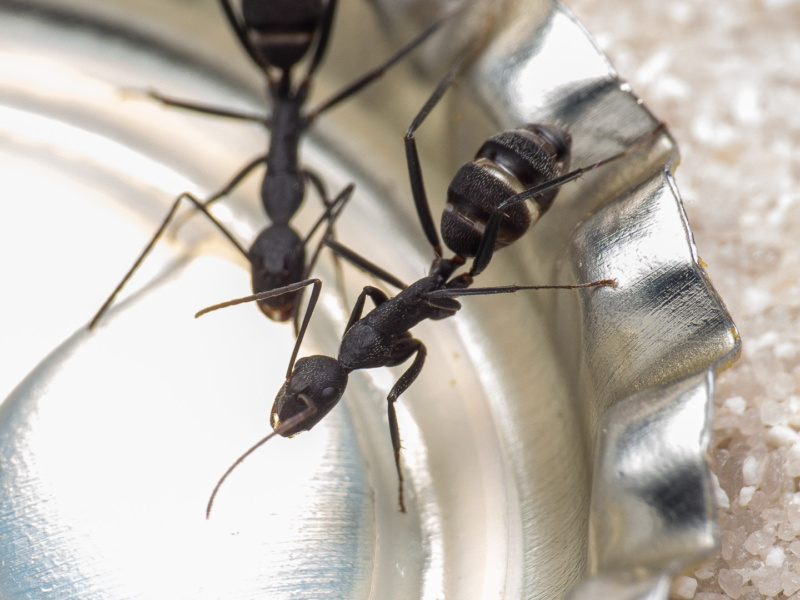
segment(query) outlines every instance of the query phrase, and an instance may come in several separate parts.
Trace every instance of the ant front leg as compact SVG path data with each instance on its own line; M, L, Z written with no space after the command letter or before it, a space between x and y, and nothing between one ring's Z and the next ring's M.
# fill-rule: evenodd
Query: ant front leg
M401 513L407 513L404 501L403 478L401 464L401 441L395 407L395 403L401 394L415 381L422 369L427 355L427 349L422 342L410 337L403 345L401 350L407 357L416 351L416 356L412 364L394 385L387 397L387 408L390 433L393 448L398 479L398 500Z
M359 295L356 301L348 323L345 328L346 333L356 322L360 320L362 316L366 298L368 296L372 299L376 308L388 300L388 296L380 289L370 286L365 286Z

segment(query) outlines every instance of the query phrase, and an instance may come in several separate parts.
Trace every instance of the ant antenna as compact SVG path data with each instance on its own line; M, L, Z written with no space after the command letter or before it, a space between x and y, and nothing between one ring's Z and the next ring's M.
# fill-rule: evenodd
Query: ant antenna
M276 435L280 435L290 430L310 416L318 411L309 398L302 393L298 396L306 403L307 407L304 411L286 420L283 424L260 440L245 452L229 467L218 481L211 494L206 509L206 519L209 519L215 498L219 490L224 482L233 471L237 467L250 455Z
M603 287L618 288L618 282L613 279L604 279L586 283L576 284L554 285L537 285L525 286L513 285L484 288L454 288L433 290L424 294L425 299L436 298L454 298L458 297L514 293L525 290L570 290Z
M208 313L224 308L278 296L300 290L310 285L314 286L312 292L300 329L290 361L286 376L287 382L290 378L298 352L320 293L322 282L318 279L308 279L300 282L279 288L228 301L207 307L199 311L195 315L196 319Z

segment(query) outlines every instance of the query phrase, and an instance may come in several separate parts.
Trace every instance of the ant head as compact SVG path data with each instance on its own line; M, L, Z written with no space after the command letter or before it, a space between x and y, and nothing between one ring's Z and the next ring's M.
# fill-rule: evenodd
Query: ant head
M274 224L261 232L251 247L248 253L252 269L252 287L254 294L280 288L302 280L305 267L305 250L303 242L295 231L285 224ZM257 301L259 308L271 320L282 322L290 319L293 313L293 309L299 298L299 292L292 292Z
M250 42L255 50L271 65L285 71L301 60L310 47L320 24L324 10L322 0L274 0L267 2L263 0L242 0L242 13Z
M295 426L279 433L286 438L303 431L309 430L321 420L340 400L345 390L348 379L348 374L338 361L331 357L316 355L299 359L295 364L291 376L283 385L277 395L271 411L271 426L276 430L289 419L306 411L313 405L314 412Z

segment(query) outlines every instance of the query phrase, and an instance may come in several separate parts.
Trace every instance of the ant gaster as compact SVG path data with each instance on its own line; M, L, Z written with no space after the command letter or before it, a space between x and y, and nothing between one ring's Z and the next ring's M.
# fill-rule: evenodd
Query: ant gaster
M319 355L297 359L298 352L321 288L319 279L309 279L287 287L211 306L197 313L196 317L221 308L310 287L314 287L288 367L286 380L278 393L270 414L273 431L242 455L220 478L208 502L207 517L221 485L242 460L275 435L291 436L315 426L341 399L351 371L402 364L413 356L413 363L399 378L387 396L388 421L398 477L398 499L400 510L405 513L400 436L394 403L421 373L428 351L423 343L412 336L410 329L424 320L441 320L454 315L462 307L455 297L513 293L523 290L616 287L616 282L609 279L574 285L471 287L475 277L487 267L496 248L511 244L551 206L558 187L595 168L621 158L653 139L663 130L663 124L639 138L627 150L596 163L565 173L569 159L570 138L566 133L552 126L528 125L493 136L480 149L476 158L459 169L450 186L442 227L448 245L456 254L451 258L444 258L425 192L414 133L445 92L467 58L463 59L448 73L415 118L405 138L411 186L420 223L435 253L428 275L407 286L326 234L324 243L339 256L402 291L390 298L378 288L366 286L357 298L341 341L337 358ZM467 263L467 256L475 256L468 272L457 276L456 271ZM534 198L533 212L528 211L521 203ZM363 315L367 297L376 307Z
M221 6L243 47L255 64L263 71L273 105L271 114L265 117L183 101L152 92L147 95L163 104L202 113L260 123L271 132L267 153L249 162L221 189L203 202L188 192L181 194L136 261L90 322L89 329L94 327L164 232L175 215L182 200L188 201L205 214L251 265L253 291L257 293L285 286L308 277L318 253L307 264L305 247L319 226L325 221L334 222L350 195L344 195L338 203L328 200L324 184L315 173L298 165L298 149L301 137L318 116L364 88L422 43L459 11L453 11L434 23L380 66L368 72L313 109L304 111L311 82L328 46L337 0L243 0L241 17L237 16L229 0L220 0ZM272 224L262 231L248 250L207 210L211 204L231 193L236 186L262 163L267 166L261 189L262 204ZM303 240L290 225L290 221L300 206L305 194L306 181L315 187L325 207L324 213ZM285 321L297 314L299 295L295 293L258 301L259 307L266 316L277 321ZM293 69L313 47L304 77L296 78Z

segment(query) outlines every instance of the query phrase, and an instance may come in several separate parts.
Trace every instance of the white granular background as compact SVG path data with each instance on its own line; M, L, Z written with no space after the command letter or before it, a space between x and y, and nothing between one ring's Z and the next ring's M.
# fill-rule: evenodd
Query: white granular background
M800 13L799 0L641 0L634 2L576 0L568 4L608 54L619 72L659 117L666 121L678 142L683 159L676 175L701 257L740 330L744 353L735 367L719 376L715 402L714 432L710 455L719 486L717 495L722 546L707 562L688 571L673 586L672 598L706 600L777 598L800 600L800 329Z

